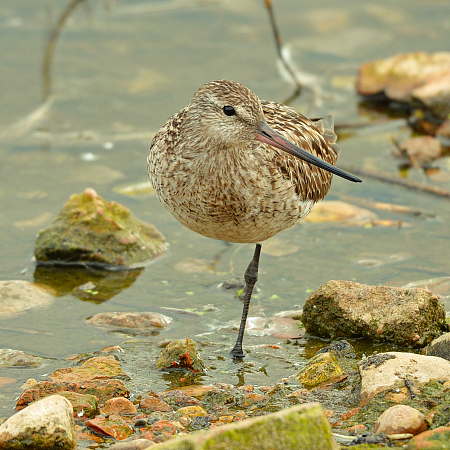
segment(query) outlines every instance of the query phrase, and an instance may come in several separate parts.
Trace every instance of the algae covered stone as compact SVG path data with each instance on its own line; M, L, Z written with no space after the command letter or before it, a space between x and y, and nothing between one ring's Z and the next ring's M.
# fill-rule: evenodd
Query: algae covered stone
M398 288L387 286L369 286L349 281L339 281L331 280L314 292L306 301L303 312L302 320L308 333L315 336L336 338L341 337L361 337L380 342L392 342L398 345L405 346L424 347L443 331L447 326L445 322L445 308L439 298L426 289L414 288Z
M161 450L251 450L255 449L264 450L282 449L287 450L310 450L314 449L327 450L337 450L339 447L333 439L331 433L331 427L319 403L309 403L291 407L278 412L259 417L252 418L225 425L206 431L200 431L184 437L167 441L156 447Z
M191 371L195 373L205 372L205 366L196 348L195 342L191 338L182 339L173 341L165 348L156 363L157 369L174 369L183 368Z
M306 387L311 388L341 375L344 373L341 367L340 367L336 358L333 354L329 352L320 353L313 357L301 371L296 374L296 379Z
M35 258L38 263L96 264L118 266L137 266L165 252L167 247L163 236L153 225L139 221L127 208L115 202L105 202L93 189L88 188L81 194L72 195L52 224L47 228L38 233L35 246Z

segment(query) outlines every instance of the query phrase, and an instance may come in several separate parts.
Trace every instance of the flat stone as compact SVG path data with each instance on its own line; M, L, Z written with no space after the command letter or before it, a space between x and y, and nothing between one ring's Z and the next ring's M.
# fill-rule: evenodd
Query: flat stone
M432 54L428 54L424 52L415 52L404 54L397 54L381 60L377 60L365 63L360 67L357 88L358 92L363 95L372 95L384 92L388 98L399 101L407 101L415 89L423 87L429 83L432 83L445 77L450 74L450 53L446 52L440 52Z
M131 329L144 330L167 327L173 320L172 318L161 313L149 312L106 312L102 313L99 313L86 320L88 324L96 326L103 326L107 327Z
M11 349L0 349L0 367L31 367L35 368L45 361L45 358L37 357L26 353L22 351Z
M314 292L306 301L303 312L302 319L307 332L314 336L337 338L342 337L363 337L379 342L392 342L398 345L407 346L422 347L426 345L446 327L444 306L437 296L424 289L416 288L397 288L386 286L369 286L349 281L337 281L331 280Z
M139 408L145 411L151 411L149 412L160 411L172 411L172 409L170 405L164 401L155 396L151 395L149 396L144 396L139 403Z
M42 449L46 449L61 448L69 450L73 450L77 448L77 444L73 414L71 403L66 399L59 395L53 395L45 398L32 404L25 409L15 414L4 422L0 427L0 449L28 450L32 448L37 450Z
M212 385L200 386L202 385L190 385L186 386L180 386L178 389L186 395L190 397L193 397L198 399L202 399L205 395L206 394L212 391L213 392L218 392L219 390L218 388ZM166 393L171 391L164 391L162 394Z
M101 404L112 398L120 396L127 397L131 394L122 381L109 379L100 379L94 381L74 382L55 382L45 381L37 383L22 393L16 403L16 409L20 410L28 406L32 402L41 399L50 395L57 394L62 391L68 391L86 394L95 395Z
M398 148L393 151L394 156L403 156L422 165L426 165L442 156L444 151L443 147L439 139L431 136L419 136L401 140L398 145Z
M367 209L361 208L343 201L333 200L327 200L317 204L313 209L309 215L303 221L314 223L335 222L351 225L363 225L378 220L377 214Z
M439 357L419 355L411 353L391 352L378 354L362 360L359 367L361 378L361 405L368 403L371 398L381 392L392 389L400 384L404 386L404 380L409 379L413 380L417 383L426 383L432 380L446 381L450 380L450 362ZM398 398L399 402L404 400Z
M192 405L194 406L188 406L180 408L177 411L178 414L191 417L204 416L208 415L207 411L200 406L196 405Z
M134 432L133 425L131 421L127 420L119 415L115 414L112 414L107 417L97 417L93 419L86 421L85 425L95 432L103 435L110 436L118 440L123 440L131 436Z
M92 381L100 379L115 378L128 378L125 372L123 372L118 361L117 361L112 354L107 356L93 357L88 360L80 366L74 367L73 368L59 369L53 372L49 379L50 382L75 382Z
M265 395L257 393L249 392L243 395L241 404L245 407L248 407L255 404L259 404L265 402L267 399Z
M56 293L53 289L45 285L21 280L10 280L8 281L0 281L0 316L3 316L12 314L38 307L49 307L54 301Z
M237 449L242 450L271 450L275 449L292 450L306 449L337 450L339 447L332 438L330 425L321 407L317 402L308 404L298 405L264 416L242 420L205 431L199 431L175 440L170 440L159 445L158 450L178 450L182 448L192 450L204 450L208 449L221 450Z
M106 415L114 414L123 415L133 415L137 414L137 410L135 405L129 400L123 397L116 397L109 400L105 403L103 408L101 408L101 414Z
M408 433L415 435L427 430L428 427L423 414L416 409L406 405L396 405L389 408L380 415L375 424L374 429L374 433L383 433L388 435Z

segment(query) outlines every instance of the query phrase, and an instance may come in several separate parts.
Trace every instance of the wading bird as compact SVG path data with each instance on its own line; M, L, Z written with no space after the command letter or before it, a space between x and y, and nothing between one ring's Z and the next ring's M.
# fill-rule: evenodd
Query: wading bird
M246 285L243 310L237 341L231 352L233 359L239 360L244 357L242 342L253 288L257 280L261 243L301 220L309 213L316 202L324 198L330 189L333 174L354 182L362 182L358 178L334 166L339 153L331 115L320 119L309 119L286 105L262 100L248 88L234 81L218 80L204 85L196 92L191 103L170 118L154 137L148 154L147 167L151 183L159 199L176 219L189 229L210 238L231 242L256 244L254 255L244 275Z

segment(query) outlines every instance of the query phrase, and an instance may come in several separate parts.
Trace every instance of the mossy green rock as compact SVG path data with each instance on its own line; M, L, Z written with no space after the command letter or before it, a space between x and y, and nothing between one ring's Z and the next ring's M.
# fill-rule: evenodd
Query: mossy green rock
M332 438L330 425L319 403L310 403L292 407L266 416L257 417L226 425L204 432L196 432L182 438L175 438L152 447L156 450L270 450L276 449L291 450L310 450L314 449L327 450L337 450L339 447Z
M308 333L316 336L336 338L343 337L367 338L373 341L382 342L392 342L401 346L424 347L443 331L447 326L445 322L445 309L443 303L428 290L417 288L398 288L386 286L369 286L349 281L339 281L331 280L317 290L307 299L303 311L302 320Z
M422 433L412 438L409 442L406 448L409 450L450 450L450 427L440 427L433 430L429 430Z
M310 388L314 387L333 378L343 374L344 373L341 367L340 367L336 358L331 352L327 352L325 353L320 353L313 357L301 371L296 374L296 380L304 385L305 387Z
M189 338L172 341L172 342L167 345L156 362L157 369L178 369L183 368L191 371L194 373L203 373L205 369L205 366L196 348L195 342Z
M152 225L142 222L135 218L127 208L115 202L106 203L93 189L88 188L81 194L72 195L52 224L46 229L40 231L37 236L34 253L37 262L49 264L53 263L110 265L117 266L137 266L165 252L167 248L163 235Z

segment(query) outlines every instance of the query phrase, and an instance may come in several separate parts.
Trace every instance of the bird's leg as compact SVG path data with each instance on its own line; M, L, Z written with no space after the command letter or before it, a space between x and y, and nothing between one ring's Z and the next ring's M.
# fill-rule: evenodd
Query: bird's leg
M248 266L244 275L244 279L246 284L243 310L237 339L235 345L232 350L231 353L233 360L241 360L245 357L242 347L243 338L252 294L253 289L258 277L258 271L260 254L262 245L258 243L256 246L254 254L252 259Z

